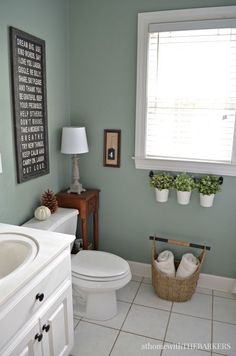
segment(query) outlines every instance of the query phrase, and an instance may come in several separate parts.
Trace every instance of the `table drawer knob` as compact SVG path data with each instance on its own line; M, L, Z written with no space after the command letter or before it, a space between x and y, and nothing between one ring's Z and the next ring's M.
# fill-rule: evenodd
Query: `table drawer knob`
M36 298L36 300L40 300L38 301L42 302L44 298L44 294L42 293L37 293Z

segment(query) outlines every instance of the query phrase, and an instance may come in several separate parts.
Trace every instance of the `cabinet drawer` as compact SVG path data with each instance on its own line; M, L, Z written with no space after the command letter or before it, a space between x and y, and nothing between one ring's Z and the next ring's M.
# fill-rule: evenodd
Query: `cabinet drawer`
M10 339L24 324L30 320L34 313L44 306L50 296L64 280L71 279L70 256L69 251L65 251L53 261L24 288L15 295L13 300L7 304L5 309L0 318L1 324L6 326L3 331L1 329L0 350ZM40 299L35 299L38 293Z

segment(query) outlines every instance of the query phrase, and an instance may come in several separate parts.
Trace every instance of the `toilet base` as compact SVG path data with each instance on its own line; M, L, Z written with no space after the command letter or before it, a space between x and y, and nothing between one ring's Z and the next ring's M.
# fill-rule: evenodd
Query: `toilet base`
M77 286L73 286L73 300L74 314L79 317L83 317L88 319L104 321L113 318L117 313L117 308L116 291L103 292L95 293L89 293L87 294L80 290Z
M86 316L88 319L101 320L107 320L113 318L117 313L117 308L116 293L114 290L113 292L101 293L92 293L88 295L86 309Z

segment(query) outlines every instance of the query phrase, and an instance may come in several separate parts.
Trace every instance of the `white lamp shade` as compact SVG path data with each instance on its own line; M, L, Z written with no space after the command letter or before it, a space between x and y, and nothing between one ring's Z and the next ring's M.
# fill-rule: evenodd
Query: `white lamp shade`
M85 153L89 151L88 146L86 132L85 127L63 127L62 131L61 152L65 154L78 154Z
M1 154L0 155L0 173L2 173L2 167Z

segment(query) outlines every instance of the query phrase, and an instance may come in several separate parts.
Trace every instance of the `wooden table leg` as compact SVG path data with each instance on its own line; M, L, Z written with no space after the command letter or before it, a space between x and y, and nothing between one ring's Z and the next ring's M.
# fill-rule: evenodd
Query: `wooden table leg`
M98 213L96 210L93 214L93 231L94 245L94 249L97 250L98 248L98 241L99 237L98 230Z
M88 218L84 219L82 219L82 229L83 245L83 249L86 250L88 249Z

